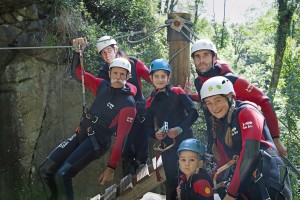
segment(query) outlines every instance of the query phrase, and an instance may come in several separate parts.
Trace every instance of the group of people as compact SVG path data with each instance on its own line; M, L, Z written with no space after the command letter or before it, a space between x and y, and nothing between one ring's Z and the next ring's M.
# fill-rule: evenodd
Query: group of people
M80 59L82 55L81 49L76 48L71 66L71 73L74 79L82 83L95 94L95 98L90 108L85 110L81 117L81 122L74 135L56 147L38 169L48 199L70 200L74 199L72 180L74 176L91 162L107 153L111 145L111 137L116 134L116 138L106 169L100 174L99 183L103 185L113 180L115 170L122 159L123 175L134 174L141 165L147 164L149 157L149 136L160 142L158 148L161 155L166 177L166 200L172 200L201 199L206 200L213 199L216 191L222 199L275 199L292 199L287 170L279 155L287 155L286 149L279 139L279 128L276 116L268 97L261 90L242 78L235 75L227 64L219 60L215 45L210 40L202 39L197 41L193 44L191 56L194 62L198 76L194 82L198 94L191 94L189 80L184 88L171 86L170 81L172 73L169 63L163 59L154 59L148 69L139 59L126 55L118 46L116 41L111 36L104 36L97 41L97 49L101 58L105 61L105 65L101 66L97 77L82 70ZM207 152L212 153L218 168L236 158L236 163L216 180L224 185L216 189L212 179L213 174L207 173L204 167ZM193 101L199 101L205 115L208 141L204 142L194 138L191 127L199 117ZM146 101L142 90L141 78L155 87ZM87 41L83 38L77 38L73 40L74 47L87 46ZM262 114L257 107L261 108Z

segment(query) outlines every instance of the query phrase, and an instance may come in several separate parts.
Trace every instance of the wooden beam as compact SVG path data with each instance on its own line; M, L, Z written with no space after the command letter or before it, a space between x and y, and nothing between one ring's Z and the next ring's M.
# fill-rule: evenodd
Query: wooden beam
M148 176L147 176L141 180L135 185L131 188L127 190L119 196L118 195L117 200L121 200L136 199L140 198L146 193L152 190L164 182L166 179L163 166L160 166L158 169L162 179L161 181L157 181L157 178L155 172L154 172Z
M186 20L190 20L191 16L187 13L172 13L168 14L168 19L170 19L177 20L178 24L174 23L174 26L168 27L167 32L167 40L169 44L169 60L172 70L172 74L171 83L175 86L180 85L183 87L185 84L186 77L190 77L190 61L191 57L190 52L190 42L186 36L189 37L190 39L190 33L185 29L180 27L180 19L184 19L182 21ZM190 29L190 24L185 23L185 25L189 27ZM182 33L182 32L186 35L185 37ZM179 27L177 30L176 31L176 27Z

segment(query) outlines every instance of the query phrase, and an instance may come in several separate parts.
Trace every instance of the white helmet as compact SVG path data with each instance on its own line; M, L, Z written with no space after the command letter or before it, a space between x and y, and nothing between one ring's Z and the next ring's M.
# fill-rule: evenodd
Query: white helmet
M202 100L208 97L216 95L226 95L232 92L234 96L235 94L235 90L234 92L233 84L226 78L222 76L216 76L209 79L203 84L200 93L201 97L201 101Z
M207 39L201 39L197 41L196 41L192 47L191 54L192 57L193 55L193 53L200 50L210 50L214 52L216 54L217 54L217 50L215 45L211 40Z
M113 67L119 67L125 69L130 73L131 73L131 65L129 61L127 59L123 58L115 58L112 62L109 67L109 69Z
M110 36L105 36L101 37L99 40L98 38L97 44L97 48L99 53L106 47L111 45L115 45L117 44L115 40Z

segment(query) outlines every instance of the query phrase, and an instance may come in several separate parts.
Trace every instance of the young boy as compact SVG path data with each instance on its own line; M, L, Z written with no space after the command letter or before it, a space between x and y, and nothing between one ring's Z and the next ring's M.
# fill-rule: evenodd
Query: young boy
M204 163L205 159L205 147L198 139L190 138L183 141L180 145L177 152L179 157L179 167L182 173L183 173L180 177L179 187L177 189L178 200L186 200L190 199L197 200L214 200L213 189L213 183L211 177L207 173L202 167Z
M146 133L153 138L160 141L160 148L162 151L161 155L166 177L166 200L175 200L177 195L176 190L178 183L178 170L177 166L178 160L177 150L180 143L185 139L193 137L191 126L198 119L198 114L193 102L184 92L180 87L174 87L170 85L169 81L171 77L171 68L167 60L157 59L150 64L150 78L155 88L146 102L146 118L145 123ZM164 127L164 131L162 131L162 127Z

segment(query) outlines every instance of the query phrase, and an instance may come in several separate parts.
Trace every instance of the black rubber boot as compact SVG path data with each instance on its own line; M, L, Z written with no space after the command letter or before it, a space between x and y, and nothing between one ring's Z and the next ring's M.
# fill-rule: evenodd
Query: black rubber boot
M46 159L40 166L38 170L39 175L41 179L43 186L45 192L48 200L57 200L58 198L58 193L55 181L55 175L59 167L59 165L55 162L49 159Z
M130 174L135 175L136 171L135 170L135 164L134 160L129 159L127 160L123 160L123 177L124 177Z
M69 163L64 163L59 169L55 176L56 186L57 184L58 196L58 200L73 200L74 198L74 196L72 184L72 177L74 177L70 174L72 174L71 169L72 171L72 165Z

